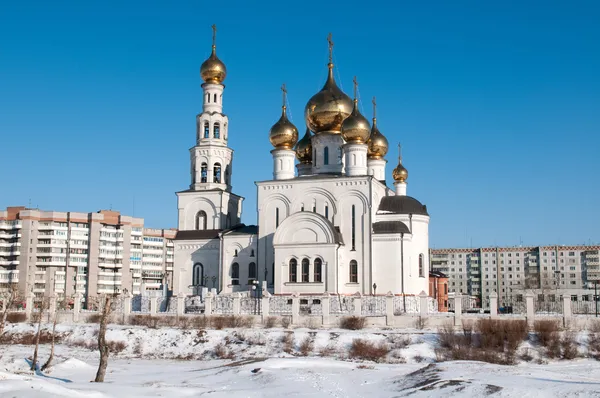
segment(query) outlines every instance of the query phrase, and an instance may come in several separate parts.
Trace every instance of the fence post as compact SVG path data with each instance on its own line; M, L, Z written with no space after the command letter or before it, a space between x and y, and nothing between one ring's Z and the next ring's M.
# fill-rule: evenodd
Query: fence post
M131 315L132 307L132 294L128 292L128 293L123 296L123 314L125 318L125 321Z
M391 327L394 323L394 296L391 291L389 292L388 292L385 298L386 306L386 325Z
M207 292L205 297L204 300L204 316L208 316L212 315L213 309L212 310L212 305L213 293L211 292Z
M177 300L177 316L181 316L185 315L185 297L183 293L179 293L176 298Z
M158 310L158 298L160 297L150 297L150 314L151 316L155 316L157 314Z
M462 296L460 295L455 295L453 299L454 299L454 325L457 326L461 326L462 322L461 323L462 307Z
M498 295L496 292L492 292L489 296L490 304L490 316L493 320L494 319L498 317Z
M79 292L75 294L73 306L73 322L75 323L79 321L79 317L81 312L81 301L83 297L81 293L80 294Z
M32 320L33 302L34 296L31 292L26 297L25 311L27 320L30 321Z
M329 325L330 321L330 296L328 292L325 292L324 296L321 298L322 314L322 325Z
M419 294L420 308L420 316L423 317L427 317L428 315L428 294L423 291Z
M532 292L527 292L525 296L526 302L526 311L527 317L526 315L527 322L530 326L534 324L535 311L534 306L534 296Z
M295 325L299 325L300 321L299 322L300 310L300 303L299 294L295 292L292 296L292 324Z
M262 296L261 301L261 305L263 321L269 316L270 312L270 300L271 294L265 289Z
M569 295L564 295L563 298L563 327L567 327L572 315L571 300Z
M237 316L241 314L241 297L240 293L234 293L233 297L233 301L232 308L234 317L235 316Z
M362 316L362 296L359 291L353 298L354 310L354 316L358 316L358 317Z

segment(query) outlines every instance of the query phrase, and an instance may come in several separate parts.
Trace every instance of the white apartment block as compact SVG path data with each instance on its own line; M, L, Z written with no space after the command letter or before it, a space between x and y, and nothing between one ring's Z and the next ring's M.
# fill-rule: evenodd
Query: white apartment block
M502 247L465 249L430 249L430 269L445 273L449 278L449 291L478 298L485 307L491 292L498 292L499 303L520 301L527 292L533 293L537 300L554 301L567 294L574 301L594 301L594 281L600 282L600 246L583 246Z
M33 293L37 298L54 294L60 297L70 297L80 292L85 298L107 293L120 293L126 289L133 294L159 294L172 284L175 230L153 229L144 228L144 219L122 215L116 211L103 210L95 213L58 212L18 207L9 207L0 213L0 286L5 287L15 283L22 294Z

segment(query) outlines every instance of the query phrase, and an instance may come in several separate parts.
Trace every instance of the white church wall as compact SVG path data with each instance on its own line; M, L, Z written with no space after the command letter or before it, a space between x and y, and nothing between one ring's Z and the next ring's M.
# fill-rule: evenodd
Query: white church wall
M175 242L175 251L174 262L176 265L174 272L174 280L173 285L174 293L188 295L194 294L194 286L206 284L209 288L213 287L213 277L216 277L215 282L215 287L218 288L219 284L219 239L212 239L210 240L195 240ZM198 281L194 281L194 265L201 264L203 268L203 276L209 277L206 281L202 280Z
M400 234L379 234L373 236L373 257L374 269L373 282L377 284L376 294L386 294L389 292L396 294L401 294L401 272L400 261L401 257Z
M248 282L252 279L249 275L251 264L254 264L255 270L255 279L262 280L257 258L257 243L256 235L238 234L225 234L223 237L222 268L223 285L222 292L226 293L241 292L250 290L251 286ZM233 265L237 263L239 272L236 285L233 278Z

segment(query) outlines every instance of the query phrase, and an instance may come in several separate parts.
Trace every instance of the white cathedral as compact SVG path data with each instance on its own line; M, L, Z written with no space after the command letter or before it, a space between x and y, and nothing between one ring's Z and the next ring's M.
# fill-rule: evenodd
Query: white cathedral
M323 88L308 100L305 109L306 132L300 140L297 128L288 120L286 112L285 87L281 118L270 128L269 139L272 145L273 177L256 183L258 194L258 227L241 224L243 198L232 192L233 150L228 146L229 128L228 118L222 110L226 66L216 55L214 30L212 54L201 66L200 73L203 80L203 112L196 117L196 145L190 149L191 167L191 183L188 190L178 192L178 231L175 243L175 255L172 290L175 295L197 294L202 287L215 288L219 294L248 291L257 285L273 294L378 294L415 295L428 290L428 232L429 216L425 205L406 194L408 173L400 160L393 172L395 191L387 187L385 179L387 140L378 129L374 113L372 126L358 110L356 92L353 100L338 87L334 79L331 40L327 79Z

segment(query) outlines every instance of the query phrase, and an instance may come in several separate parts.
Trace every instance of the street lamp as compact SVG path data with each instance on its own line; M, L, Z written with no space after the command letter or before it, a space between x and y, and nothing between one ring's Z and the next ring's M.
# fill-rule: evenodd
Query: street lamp
M252 289L255 293L254 292L255 298L255 314L257 314L258 310L259 303L262 290L262 289L258 280L253 280L252 283Z
M377 284L375 283L373 283L373 294L376 295Z

